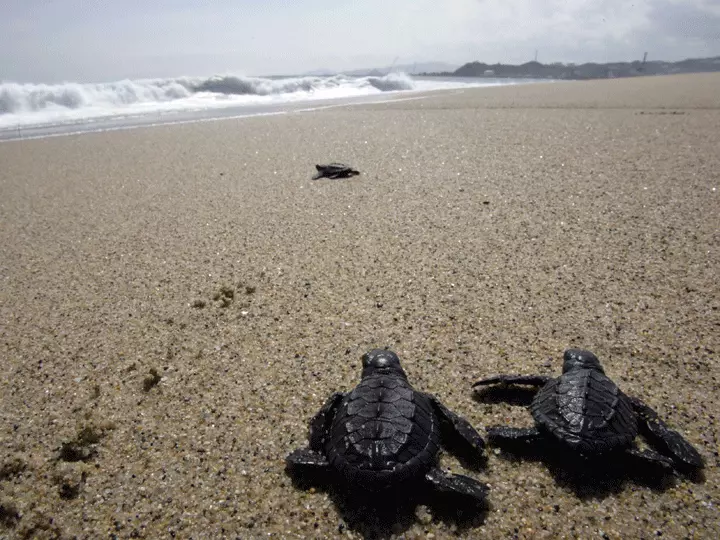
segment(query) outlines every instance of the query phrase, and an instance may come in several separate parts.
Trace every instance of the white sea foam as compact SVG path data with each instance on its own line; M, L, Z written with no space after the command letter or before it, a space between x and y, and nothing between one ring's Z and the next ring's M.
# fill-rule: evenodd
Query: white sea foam
M187 77L160 79L126 80L109 83L85 84L71 82L59 84L23 84L8 82L0 83L0 129L30 126L91 122L95 119L166 113L174 111L192 111L234 106L291 102L307 100L344 98L392 92L426 90L467 86L467 82L415 80L403 73L394 73L379 77L353 77L338 75L326 77L256 78L226 74L207 78Z

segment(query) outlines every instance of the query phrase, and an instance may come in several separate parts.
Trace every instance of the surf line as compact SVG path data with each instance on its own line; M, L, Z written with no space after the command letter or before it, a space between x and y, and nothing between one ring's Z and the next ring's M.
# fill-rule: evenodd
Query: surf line
M71 129L67 131L63 130L56 133L46 133L4 138L0 138L0 144L10 142L36 140L41 139L119 131L197 123L216 122L227 120L234 120L266 116L274 116L306 112L311 112L326 109L359 105L369 105L426 99L436 96L432 95L423 95L421 96L398 97L379 100L371 100L332 104L306 108L242 114L227 116L216 116L205 118L186 119L182 120L153 122L104 127L92 129ZM446 90L445 88L429 92L440 92L454 94L465 93L464 89Z
M283 110L281 111L264 112L241 114L237 115L190 119L184 120L152 122L137 124L131 124L120 126L114 126L92 129L79 129L71 131L63 131L56 133L51 133L8 138L0 139L0 144L10 142L23 141L79 135L92 134L148 128L153 128L186 124L213 122L228 120L235 120L255 117L285 115L292 111Z
M396 98L391 98L380 100L375 100L361 101L346 103L341 103L298 109L294 109L287 112L292 113L312 112L325 109L345 107L360 105L369 105L390 103L406 101L420 100L435 97L434 95L422 95L424 96L419 96ZM465 89L456 90L452 90L438 89L440 90L428 91L429 92L446 92L452 94L460 94L465 92Z

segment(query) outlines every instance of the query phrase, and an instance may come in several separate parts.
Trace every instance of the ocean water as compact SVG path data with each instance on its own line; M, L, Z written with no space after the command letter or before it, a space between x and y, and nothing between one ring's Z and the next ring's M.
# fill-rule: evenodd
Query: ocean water
M126 129L139 126L212 120L222 118L252 116L264 114L281 114L304 107L311 108L396 98L398 94L522 83L532 81L513 79L411 77L403 73L392 73L381 77L354 77L343 75L269 78L228 75L131 80L103 83L24 84L9 82L0 83L0 140L28 138L117 129Z

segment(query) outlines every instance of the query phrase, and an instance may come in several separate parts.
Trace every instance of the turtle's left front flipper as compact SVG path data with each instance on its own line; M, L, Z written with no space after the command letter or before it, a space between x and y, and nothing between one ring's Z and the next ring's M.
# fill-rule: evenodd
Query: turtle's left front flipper
M312 176L312 180L316 180L326 175L326 167L318 164L315 166L317 171L315 175Z
M471 501L476 504L487 505L486 498L490 488L485 484L479 482L467 476L456 474L446 474L437 468L433 468L425 474L426 481L432 485L436 491L447 495L460 496Z
M640 421L640 425L644 435L659 449L671 456L676 463L684 468L699 469L704 468L704 461L696 449L679 433L671 429L658 415L654 410L638 398L630 397L629 399Z
M485 445L484 440L468 421L453 412L446 407L434 396L428 395L429 400L434 408L435 412L440 419L442 436L443 440L449 440L455 442L460 442L464 449L471 451L479 456L483 456L483 452Z

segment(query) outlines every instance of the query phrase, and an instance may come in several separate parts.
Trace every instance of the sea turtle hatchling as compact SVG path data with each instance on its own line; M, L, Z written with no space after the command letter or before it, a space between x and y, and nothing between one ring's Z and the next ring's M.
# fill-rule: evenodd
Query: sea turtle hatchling
M346 164L335 162L327 164L320 164L316 165L317 172L311 179L316 180L323 177L332 179L343 178L359 175L359 171Z
M529 407L536 424L534 428L517 428L498 426L487 428L489 442L497 444L517 442L536 443L548 438L584 457L598 456L617 451L624 451L641 460L669 469L696 471L704 467L703 461L696 449L677 432L669 428L656 412L639 399L625 395L605 373L597 357L587 350L570 349L564 352L563 374L556 378L545 376L499 375L478 381L472 387L500 384L526 385L540 388ZM639 432L643 434L656 450L651 449L639 450L632 444Z
M416 390L411 386L396 354L390 350L374 349L362 356L363 369L361 382L350 393L334 393L311 420L309 431L309 447L293 451L287 458L288 470L302 474L335 473L353 490L374 493L416 482L428 485L442 493L457 495L474 504L484 503L488 487L467 476L442 472L435 463L441 445L451 439L482 459L484 440L467 421L446 408L436 397Z

